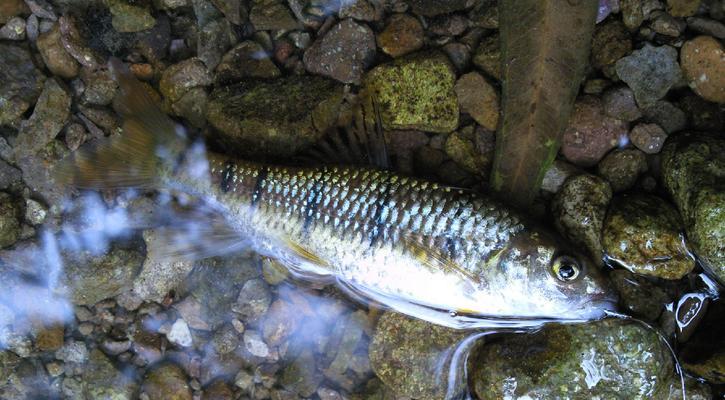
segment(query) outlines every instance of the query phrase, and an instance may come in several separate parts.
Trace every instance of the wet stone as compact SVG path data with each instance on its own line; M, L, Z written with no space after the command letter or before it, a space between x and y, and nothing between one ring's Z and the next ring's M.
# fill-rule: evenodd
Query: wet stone
M215 82L218 84L227 84L240 81L245 78L275 78L280 76L280 71L275 64L271 61L269 53L259 44L253 41L243 41L227 52L222 58L215 72Z
M681 50L681 65L686 80L689 85L697 94L710 101L721 103L725 103L725 51L722 44L718 40L708 36L700 36L684 43Z
M653 31L661 35L672 37L678 37L686 27L685 23L676 19L669 14L662 11L656 11L651 13L649 17L652 21L650 25Z
M562 235L570 240L575 244L582 246L588 250L592 260L600 260L603 252L601 241L601 233L608 205L612 195L612 190L608 182L594 175L583 174L576 175L565 181L560 190L554 198L551 205L556 228Z
M387 129L413 129L428 132L450 132L458 126L459 110L454 90L455 76L453 67L443 54L425 52L402 57L391 63L379 65L367 74L364 81L365 89L370 95L374 95L379 105L383 126Z
M477 48L473 57L473 63L487 74L495 79L500 80L502 75L501 73L500 58L500 47L498 34L495 34L482 39Z
M285 342L297 329L301 325L302 316L291 303L278 299L273 302L267 314L262 322L262 333L266 342L273 346L278 346Z
M499 97L495 88L491 85L479 74L475 72L471 72L460 77L456 83L455 88L461 110L462 111L472 116L477 123L488 130L495 131L498 125L500 109L499 102Z
M515 398L542 399L565 397L569 399L614 398L640 399L659 398L663 391L669 391L669 384L673 378L674 370L670 354L655 332L635 323L625 323L615 320L607 320L590 324L572 325L553 325L536 334L509 335L496 342L486 343L469 359L469 369L472 373L473 391L483 400L508 397Z
M305 53L303 59L307 71L329 77L344 83L352 83L359 84L364 71L371 63L375 55L375 38L371 29L364 24L357 23L350 19L345 19L331 28L325 35L315 41Z
M0 190L4 190L10 188L17 187L21 182L21 172L16 168L1 159L0 160Z
M150 29L154 26L155 20L151 15L149 9L143 6L139 3L126 0L108 0L108 5L112 18L112 25L115 30L122 33L138 32Z
M636 31L644 20L645 16L642 9L642 0L620 0L620 6L622 14L622 19L625 25L631 31Z
M333 126L336 120L342 96L342 86L334 81L314 76L290 76L270 81L260 80L246 80L240 83L215 89L210 96L207 112L207 117L212 126L218 130L218 140L243 154L273 154L279 156L288 156L318 141L327 129Z
M720 279L725 279L725 215L725 189L722 184L725 180L725 140L716 134L684 132L669 138L662 152L662 176L665 187L677 206L686 228L688 240L698 258L711 268Z
M427 17L431 17L443 14L447 14L464 9L469 6L469 2L466 0L406 0L415 14L421 15Z
M246 320L256 321L266 313L272 301L272 295L268 286L263 279L253 279L244 283L244 284L234 305L232 305L232 310L240 315Z
M254 356L262 358L268 357L270 353L268 345L264 341L262 337L258 331L249 330L244 332L243 339L243 343L245 348L248 352Z
M203 313L203 307L201 303L192 296L187 296L184 300L174 305L174 307L182 318L186 321L189 327L196 330L210 330L210 326L205 320Z
M611 280L619 295L619 303L626 311L649 321L654 321L658 319L662 313L666 304L672 301L671 297L660 286L644 277L622 269L612 271L609 275Z
M230 389L229 385L222 380L217 380L204 389L202 397L202 400L230 400L235 398L231 388Z
M30 53L23 48L0 42L0 98L4 99L0 103L0 125L11 125L17 127L23 114L36 100L42 91L44 75L35 67Z
M63 46L61 40L61 36L59 24L55 23L50 31L44 33L39 36L36 43L43 60L50 71L54 74L67 79L77 76L79 69L79 64L66 50Z
M27 6L23 0L4 0L0 5L0 24L5 24L14 17L22 15L26 15L29 11Z
M212 78L207 68L203 62L197 58L191 58L170 66L165 70L159 83L159 89L162 95L173 103L179 100L192 88L202 86L209 86L212 82Z
M338 13L340 18L351 18L362 21L377 21L382 18L383 10L382 5L374 1L364 0L349 0L341 3Z
M181 260L169 259L157 253L165 251L158 243L165 243L165 238L158 237L159 233L155 230L145 230L142 235L146 246L147 252L141 270L134 280L133 285L133 293L143 300L161 303L168 293L177 287L183 281L193 268L193 262L186 260Z
M465 137L465 133L474 130L473 126L463 128L460 132L451 133L445 143L444 148L447 155L454 161L460 165L466 170L471 173L482 175L488 175L488 169L492 163L493 155L493 151L485 152L481 152L472 139Z
M714 37L718 39L725 39L725 26L722 22L711 19L699 17L691 17L687 19L687 24L690 29L700 33Z
M285 31L299 28L299 25L284 2L277 0L251 0L250 19L256 30L281 30Z
M47 79L40 97L30 118L22 123L15 146L17 159L30 155L47 146L55 137L60 131L65 124L69 114L71 102L71 97L61 85L54 79Z
M637 105L632 91L629 87L623 86L618 86L603 93L602 100L604 110L607 115L621 120L631 122L640 118L642 114Z
M634 273L673 280L681 279L695 267L695 263L684 244L682 223L675 209L659 197L644 195L625 195L614 199L607 214L602 235L605 253L611 259Z
M725 113L720 112L720 107L717 103L713 103L705 100L701 97L695 94L688 94L679 100L677 105L688 117L688 125L690 129L705 131L714 131L725 130Z
M169 341L173 344L183 347L190 347L193 343L193 339L187 323L182 319L177 319L172 325L169 331L166 335Z
M616 71L618 76L631 88L640 107L648 107L665 96L670 89L682 80L682 72L677 61L678 54L676 49L667 45L656 47L646 44L643 48L635 51L630 55L616 62Z
M387 312L380 318L373 334L369 350L370 365L375 373L385 385L399 396L430 399L444 399L448 388L448 352L453 351L466 336L465 332L434 325L421 320L409 318L397 313Z
M63 361L67 363L72 363L81 364L87 361L89 355L87 347L84 343L79 341L69 340L60 349L55 352L55 358L59 360Z
M639 149L648 154L655 154L659 152L664 144L667 134L659 125L650 123L639 123L630 131L629 136L632 143Z
M393 57L399 57L417 50L423 46L424 29L417 19L407 14L394 14L389 18L386 26L377 36L377 43L383 52Z
M15 243L19 238L21 231L20 219L21 215L21 209L17 201L9 193L0 192L0 248L9 246Z
M629 54L632 50L632 44L629 33L625 25L619 19L612 19L602 24L597 26L592 41L591 62L594 67L600 69L606 69L623 57Z
M19 17L14 17L8 21L5 25L0 28L0 39L11 40L24 40L26 33L26 24L25 20Z
M187 381L187 377L183 370L178 365L169 363L154 369L148 373L143 382L142 391L151 399L188 400L192 400L192 393Z
M669 14L675 17L685 17L694 15L698 10L700 6L701 0L667 0L667 10Z
M591 96L584 96L577 100L569 120L569 124L563 135L561 152L567 160L578 166L588 167L596 164L608 152L617 146L621 139L626 137L628 128L626 122L605 114L603 104L598 98Z
M580 170L576 167L562 160L556 159L546 172L542 181L541 189L552 194L559 192L565 181L572 176L580 174Z
M230 324L225 324L215 332L212 338L212 344L215 350L219 354L225 354L233 352L236 349L240 342L237 330Z
M98 399L129 400L134 399L137 388L137 384L126 374L116 369L109 358L105 356L102 352L96 349L91 351L88 363L82 374L85 388L84 395L88 398Z
M322 381L324 377L315 369L315 358L313 353L309 350L304 350L292 363L283 370L280 377L280 384L286 389L305 397L309 397L315 392Z
M645 154L641 151L637 149L615 149L604 157L597 167L598 174L607 180L611 185L613 191L618 192L626 190L633 186L641 174L647 171L648 167Z
M84 68L81 73L81 77L85 85L85 89L83 93L83 101L90 104L99 105L108 105L111 103L116 92L117 85L111 75L110 71L106 70L92 71L88 69Z
M52 326L45 327L38 332L35 339L36 347L41 351L55 351L61 348L64 343L64 327L61 325L54 325Z
M679 131L685 128L687 124L687 115L678 107L667 101L659 100L651 106L644 109L643 112L644 116L651 122L657 123L662 129L669 134Z

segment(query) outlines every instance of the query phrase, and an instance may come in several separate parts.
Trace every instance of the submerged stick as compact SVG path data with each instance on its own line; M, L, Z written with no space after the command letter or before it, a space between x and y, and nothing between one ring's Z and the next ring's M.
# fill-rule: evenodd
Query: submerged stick
M598 0L501 0L499 6L503 94L502 98L503 120L498 133L491 182L492 188L503 198L508 199L524 209L530 205L538 191L545 172L555 157L586 67L597 13Z

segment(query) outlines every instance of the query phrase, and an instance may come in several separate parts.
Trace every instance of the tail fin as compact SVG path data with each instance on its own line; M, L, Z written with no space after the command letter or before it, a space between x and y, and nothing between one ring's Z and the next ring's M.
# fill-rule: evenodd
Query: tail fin
M124 188L152 188L157 186L160 169L168 165L173 166L177 159L177 155L186 148L186 140L177 134L174 122L164 114L145 88L118 59L112 58L109 62L109 67L119 85L120 90L115 103L124 120L121 135L109 138L78 150L61 164L56 173L60 180L76 187L87 189Z

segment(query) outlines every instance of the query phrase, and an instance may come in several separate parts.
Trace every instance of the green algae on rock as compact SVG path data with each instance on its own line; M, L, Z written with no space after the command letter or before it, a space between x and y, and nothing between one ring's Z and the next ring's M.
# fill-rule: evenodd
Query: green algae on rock
M398 395L431 400L446 398L447 390L458 389L461 382L457 382L456 388L448 388L449 380L450 357L459 343L467 337L470 333L434 325L421 320L410 318L394 312L387 312L380 318L374 332L369 349L370 364L374 372L385 384ZM461 377L460 370L457 376Z
M674 371L670 353L654 331L646 329L642 325L614 320L606 320L595 323L582 325L553 325L536 334L514 335L504 337L499 341L486 343L468 360L473 389L481 400L508 398L547 399L554 398L577 399L608 398L643 399L656 398L658 394L668 390Z
M332 80L316 76L289 76L274 80L246 80L236 84L215 89L210 96L207 111L207 118L210 124L219 131L219 141L244 154L268 154L278 156L289 156L319 140L327 130L335 124L343 95L343 86Z
M438 52L422 52L399 58L392 62L380 65L368 72L363 81L363 85L368 95L373 96L379 105L384 128L391 130L398 129L402 130L413 129L427 132L446 133L453 131L458 125L459 113L458 102L454 92L455 76L454 68L446 56Z
M602 235L604 250L608 257L634 273L675 280L683 277L695 267L695 262L685 245L682 224L675 209L659 197L644 195L623 195L614 199L607 214Z
M112 15L112 25L115 30L122 33L137 32L149 29L153 27L155 23L155 19L151 16L150 11L147 7L139 6L139 2L122 0L107 0L107 4Z
M121 372L116 369L109 358L102 351L95 349L90 352L88 363L83 370L84 394L88 399L130 400L136 398L135 393L138 387L132 378Z
M665 188L672 197L684 221L688 239L696 254L721 280L725 280L725 139L720 135L713 133L702 133L687 132L669 137L662 152L662 175Z

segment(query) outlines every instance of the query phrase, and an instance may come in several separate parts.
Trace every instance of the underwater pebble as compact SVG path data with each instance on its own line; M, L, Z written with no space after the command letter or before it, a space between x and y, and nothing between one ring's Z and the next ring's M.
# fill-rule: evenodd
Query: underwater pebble
M207 68L202 61L197 58L191 58L168 67L163 73L159 85L159 90L163 96L173 102L180 100L190 89L200 86L209 86L212 82L212 78Z
M679 108L670 102L662 100L659 100L651 106L644 109L643 113L646 119L657 124L669 134L679 131L685 128L688 122L685 113Z
M15 243L19 238L21 230L20 222L21 210L17 203L10 194L4 192L0 192L0 248L9 246Z
M610 150L616 147L622 138L626 138L628 126L626 122L605 114L603 106L599 98L591 96L583 96L576 101L568 126L563 135L561 152L567 160L576 165L586 167L595 165Z
M252 279L244 283L236 301L232 306L233 311L240 314L244 320L248 320L255 321L262 317L267 311L272 301L272 295L268 286L263 279Z
M602 233L604 250L608 257L634 273L674 280L682 278L695 267L695 262L685 246L682 223L675 209L659 197L644 195L625 195L614 198L606 217Z
M605 113L610 116L625 121L631 122L640 118L642 114L637 105L632 90L626 86L618 86L608 90L602 95L602 101Z
M143 300L161 303L167 294L182 283L182 282L191 271L194 265L192 261L172 259L158 253L166 250L162 246L167 242L165 237L159 237L160 233L155 230L145 230L142 234L147 251L141 270L138 275L134 278L133 287L133 293Z
M662 313L666 304L672 302L672 299L658 283L644 276L635 274L625 269L615 269L608 275L619 295L619 303L626 311L646 320L651 321L656 321Z
M634 145L639 149L648 154L654 154L659 153L667 137L667 134L659 125L650 123L639 123L630 131L629 136L632 143Z
M50 31L41 34L38 38L36 44L45 64L52 73L63 78L69 79L78 75L80 68L78 63L65 49L62 44L59 24L55 23Z
M421 48L424 43L423 39L424 33L423 28L417 19L407 14L393 14L389 19L386 26L376 37L377 44L383 52L395 58L415 51Z
M45 77L36 67L29 51L20 47L5 43L0 43L0 97L7 100L0 102L0 125L9 125L19 127L22 116L36 101L42 90Z
M678 53L676 49L667 45L656 47L646 43L643 48L632 52L632 54L616 62L616 73L632 90L639 106L644 108L652 105L656 101L664 97L671 88L680 82L682 78L682 72L677 61Z
M24 19L16 17L9 20L5 25L0 28L0 39L20 41L25 39L26 31L26 23Z
M244 332L243 340L246 350L251 354L257 357L265 358L270 355L269 348L262 338L259 332L251 330L248 330Z
M473 63L491 77L501 81L501 70L500 61L501 57L500 50L499 38L498 34L494 34L481 40L473 56Z
M260 31L269 30L280 30L287 31L299 28L299 24L292 15L291 11L286 5L287 1L273 0L257 0L252 3L249 16L251 22L256 30Z
M112 25L115 30L122 33L128 33L137 32L149 29L154 26L155 21L148 8L133 2L128 2L125 0L108 0L108 6L112 16Z
M190 347L193 343L191 333L187 324L183 319L177 319L171 327L169 331L166 335L169 341L174 344L184 347Z
M251 77L260 78L275 78L281 75L280 71L277 67L270 59L269 53L265 51L263 47L256 42L248 40L238 44L225 54L216 68L214 81L218 84L226 84L239 81L245 78Z
M187 381L187 377L183 370L176 364L166 363L150 371L145 378L142 387L142 391L151 399L192 400L192 393Z
M604 157L599 163L597 167L598 174L607 180L611 185L613 191L618 192L626 190L632 187L642 173L646 172L648 168L645 154L641 151L637 149L615 149Z
M68 119L71 105L71 97L56 79L50 78L45 81L45 85L31 116L28 120L24 121L18 134L15 146L16 157L20 158L32 155L46 146L58 135Z
M606 74L610 73L611 67L621 58L628 55L632 50L632 43L629 32L626 27L620 20L612 19L596 27L592 39L591 62L593 67L604 70Z
M341 82L359 84L364 71L372 62L375 56L375 38L371 29L367 25L346 19L333 26L323 37L317 39L304 54L303 60L307 71L314 74L318 74L332 78Z
M681 50L681 62L683 73L690 87L699 95L707 100L719 103L725 103L725 51L722 44L717 40L709 36L700 36L684 43Z
M471 72L460 77L456 83L454 89L457 96L461 111L467 113L472 116L477 123L487 129L493 131L497 130L500 110L498 94L495 88L486 81L483 76L476 72Z

